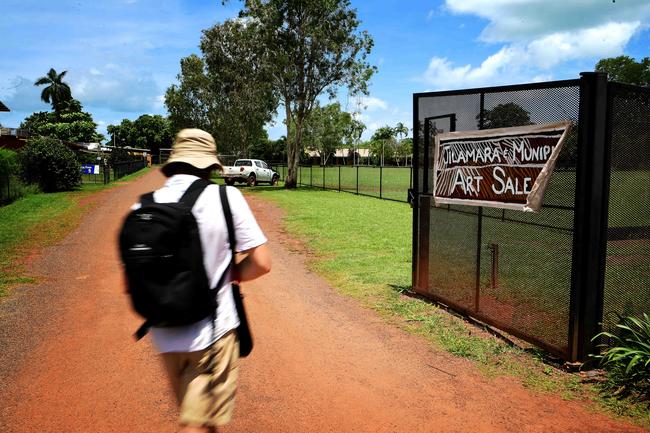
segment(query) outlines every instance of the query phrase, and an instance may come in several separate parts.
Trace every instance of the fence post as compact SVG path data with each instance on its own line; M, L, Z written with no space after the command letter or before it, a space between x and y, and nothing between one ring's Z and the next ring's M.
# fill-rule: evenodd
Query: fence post
M338 176L338 190L340 193L341 189L341 165L339 165Z
M381 200L382 197L382 193L383 179L383 166L380 166L380 192L379 196Z
M574 229L569 334L569 353L571 361L583 360L596 351L596 342L590 341L599 331L603 313L604 275L607 235L607 220L609 185L607 184L609 164L609 149L607 140L608 124L607 74L598 72L581 73L580 92L578 145L574 221Z
M476 263L475 286L475 299L474 308L476 313L480 312L479 311L480 305L480 294L481 260L482 232L483 207L478 207L477 224L477 232L476 255Z
M325 165L323 165L322 168L322 188L325 189Z
M419 203L417 208L418 214L419 225L413 229L417 231L417 253L416 257L417 263L416 268L416 276L414 290L419 293L424 295L428 294L429 284L429 274L430 260L429 255L430 247L429 243L430 233L430 226L431 220L430 215L432 204L432 196L421 194L416 197Z
M358 196L359 192L359 167L357 164L356 171L356 193Z

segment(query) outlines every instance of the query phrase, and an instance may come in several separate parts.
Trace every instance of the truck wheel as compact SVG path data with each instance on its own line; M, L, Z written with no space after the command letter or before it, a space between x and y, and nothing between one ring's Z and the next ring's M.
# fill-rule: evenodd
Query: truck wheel
M253 174L252 174L248 177L247 182L248 186L252 187L256 186L257 182L256 180L256 176Z
M227 178L226 180L225 178L225 184L229 186L233 186L235 182L235 181L236 180Z
M275 175L274 175L271 181L271 185L274 186L278 186L279 182L279 176Z

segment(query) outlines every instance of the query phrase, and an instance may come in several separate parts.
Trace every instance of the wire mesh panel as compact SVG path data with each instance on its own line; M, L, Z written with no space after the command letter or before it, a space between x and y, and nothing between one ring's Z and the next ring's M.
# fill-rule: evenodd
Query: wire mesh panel
M377 197L381 196L380 195L380 184L379 167L358 166L358 176L359 194Z
M466 310L474 310L475 305L476 247L478 220L477 207L445 206L441 208L431 208L430 243L430 261L429 286L431 294L442 301Z
M299 184L305 186L310 186L311 184L311 166L300 166L298 176L299 174Z
M580 89L578 80L541 84L426 94L418 97L418 172L420 192L433 192L433 161L435 136L443 132L475 130L548 123L569 120L574 126L564 142L555 171L551 177L541 211L535 214L511 210L465 206L435 206L430 210L428 291L432 296L498 327L535 342L558 354L566 354L569 346L569 311L572 281L573 232L576 181L577 127L579 112Z
M406 195L410 184L411 172L410 167L382 167L381 179L382 183L381 188L382 198L400 201L406 201Z
M318 166L312 166L311 169L312 174L311 175L311 186L316 187L322 188L324 185L324 167Z
M340 185L341 191L344 191L352 193L356 193L357 183L357 166L341 166L340 169L341 169L340 176L341 180Z
M334 190L338 190L339 184L339 166L328 166L323 168L324 172L324 188Z
M16 199L22 195L22 191L25 187L18 177L12 174L4 174L0 176L0 206L8 204L12 202Z
M650 89L610 83L609 88L610 103L609 110L609 118L611 149L611 162L607 248L603 310L603 323L607 329L617 323L619 315L634 315L650 312L650 292L648 285L650 276Z
M503 219L504 212L499 209L485 208L483 212L480 257L481 274L478 307L478 314L489 318L499 327L517 332L541 341L562 354L568 350L568 334L573 242L572 230L551 228ZM552 209L550 213L562 218L571 220L573 214ZM505 211L506 216L516 211Z

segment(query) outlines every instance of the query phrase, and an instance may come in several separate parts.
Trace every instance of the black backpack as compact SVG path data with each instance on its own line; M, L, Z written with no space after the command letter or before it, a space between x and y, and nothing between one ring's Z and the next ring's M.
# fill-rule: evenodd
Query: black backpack
M133 307L137 313L144 318L145 322L136 333L137 340L145 335L151 326L163 327L188 325L216 314L216 291L211 289L204 265L198 226L191 209L201 193L211 182L199 179L192 183L178 203L156 203L153 199L153 192L141 196L141 207L129 213L124 221L119 237L119 247Z

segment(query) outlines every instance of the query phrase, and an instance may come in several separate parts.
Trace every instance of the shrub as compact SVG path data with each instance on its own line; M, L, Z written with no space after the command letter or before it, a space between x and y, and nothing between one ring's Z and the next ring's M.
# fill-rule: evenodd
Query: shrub
M604 348L601 354L594 357L600 360L600 364L607 372L608 381L605 387L615 391L615 393L624 396L631 395L647 401L650 396L650 316L645 313L640 317L623 317L616 326L616 332L602 332L593 338L606 338L608 342L600 346Z
M43 192L69 191L73 189L81 183L81 169L74 152L64 145L59 140L48 137L39 137L30 140L20 153L20 160L23 179L31 183L37 183Z
M18 156L17 156L16 152L6 149L0 148L0 181L2 181L1 178L9 176L18 174L19 168Z
M23 196L29 193L34 192L33 188L26 187L19 178L20 170L20 166L17 153L7 149L0 149L0 205L6 205Z

